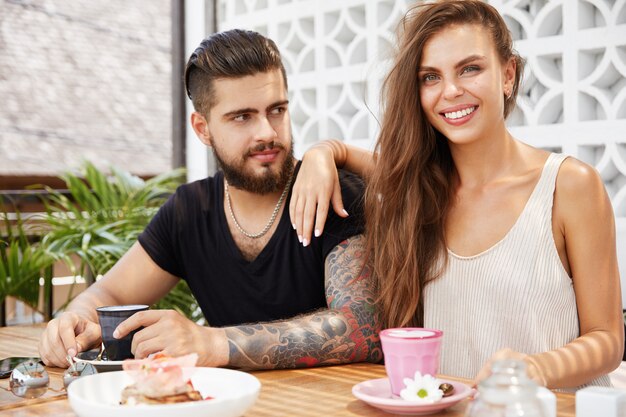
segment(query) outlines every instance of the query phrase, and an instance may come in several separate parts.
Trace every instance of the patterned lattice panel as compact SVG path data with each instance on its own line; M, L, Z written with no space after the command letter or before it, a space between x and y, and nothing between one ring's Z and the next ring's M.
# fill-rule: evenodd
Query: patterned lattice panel
M515 134L534 145L559 150L577 157L595 166L605 182L618 219L622 221L626 218L624 195L626 191L626 167L623 150L626 145L626 1L594 0L534 0L520 0L494 3L504 15L516 41L516 47L527 60L523 90L518 102L518 107L509 122Z
M603 178L616 214L618 254L623 271L622 276L626 277L626 0L492 0L492 4L502 13L515 39L515 47L527 61L518 107L507 122L516 137L532 145L574 156L594 166ZM257 30L275 40L284 56L290 80L290 107L293 120L296 155L300 156L314 141L331 137L372 149L378 131L379 97L382 78L388 69L388 58L393 50L395 28L412 1L374 0L219 0L219 30L237 27ZM622 298L626 304L626 279Z
M621 150L626 144L626 0L511 0L491 2L504 16L515 40L516 49L527 59L523 86L516 109L507 122L516 136L533 145L570 154L594 165L606 181L618 218L626 218L626 207L623 202L626 167L621 162ZM218 15L220 30L237 27L257 30L275 40L282 51L290 79L290 97L297 156L319 138L334 137L372 149L378 129L380 87L382 78L388 68L388 58L393 49L395 27L412 2L385 0L372 1L358 0L332 1L296 0L220 0Z
M393 42L396 24L406 10L409 1L355 1L264 0L257 1L239 0L218 2L219 30L237 27L256 30L275 40L281 50L289 77L290 93L290 109L293 121L296 154L301 155L303 151L320 138L336 138L365 147L371 148L378 129L379 94L381 79L387 68L389 51Z

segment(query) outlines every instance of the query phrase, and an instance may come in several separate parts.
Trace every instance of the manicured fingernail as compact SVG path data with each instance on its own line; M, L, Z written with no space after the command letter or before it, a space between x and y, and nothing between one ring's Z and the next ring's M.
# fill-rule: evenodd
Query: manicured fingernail
M119 331L117 328L113 333L113 337L117 339L119 336Z
M344 209L343 208L343 213L347 216L349 216L348 212Z
M303 239L301 235L298 235L298 239L301 244L303 241Z
M296 224L294 223L292 223L292 227L295 231L296 229Z
M72 358L74 358L76 355L76 350L74 348L70 348L69 350L68 348L67 354Z
M315 237L319 237L321 235L321 231L318 229L317 228L314 232Z
M305 247L307 246L309 242L307 241L309 240L305 239L302 241L302 245Z

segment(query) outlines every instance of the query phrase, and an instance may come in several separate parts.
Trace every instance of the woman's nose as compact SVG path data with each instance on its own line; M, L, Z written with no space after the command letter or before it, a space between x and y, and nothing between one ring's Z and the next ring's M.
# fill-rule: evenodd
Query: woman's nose
M457 97L463 94L464 90L460 87L456 81L457 80L453 80L451 81L445 81L444 84L444 97L448 99Z

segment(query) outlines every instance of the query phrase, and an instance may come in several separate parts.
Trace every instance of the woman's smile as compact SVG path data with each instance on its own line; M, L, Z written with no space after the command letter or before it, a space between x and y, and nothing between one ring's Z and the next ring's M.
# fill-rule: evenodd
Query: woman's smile
M450 108L443 111L439 113L442 117L444 121L451 125L458 126L462 125L470 121L474 116L479 107L478 105L464 105L462 106L455 106L455 108Z

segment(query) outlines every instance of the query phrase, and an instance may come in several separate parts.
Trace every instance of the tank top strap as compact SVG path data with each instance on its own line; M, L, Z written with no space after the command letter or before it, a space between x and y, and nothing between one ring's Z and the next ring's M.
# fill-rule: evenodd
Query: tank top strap
M542 172L541 176L533 191L524 211L524 223L529 222L533 223L539 221L540 225L548 221L551 225L553 201L556 184L556 180L561 164L568 156L563 154L551 153L545 163Z
M562 154L551 153L545 163L541 177L536 187L538 196L545 202L552 202L556 185L556 180L561 164L569 156ZM551 209L553 204L546 205Z

